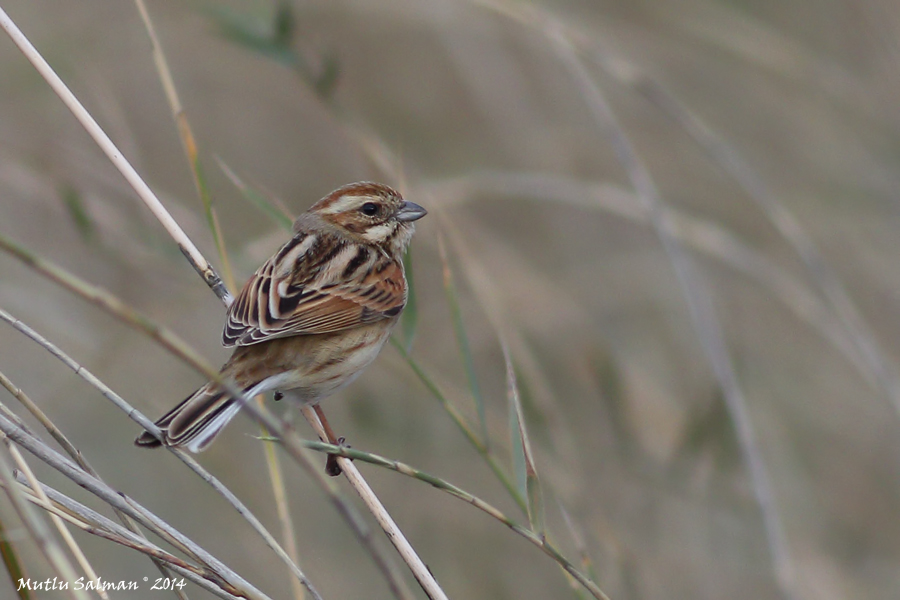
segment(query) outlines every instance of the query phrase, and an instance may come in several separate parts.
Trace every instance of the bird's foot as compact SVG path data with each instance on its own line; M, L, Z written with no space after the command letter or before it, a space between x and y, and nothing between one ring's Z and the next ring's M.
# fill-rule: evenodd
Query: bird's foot
M329 476L336 477L342 474L342 470L337 461L338 455L328 453L325 467L325 471ZM336 445L349 448L350 446L345 443L345 437L339 437L336 441Z

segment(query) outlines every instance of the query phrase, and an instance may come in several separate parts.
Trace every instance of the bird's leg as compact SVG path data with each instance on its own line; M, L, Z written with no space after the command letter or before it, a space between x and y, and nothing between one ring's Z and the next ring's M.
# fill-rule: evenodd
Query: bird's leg
M343 446L346 438L336 436L319 404L315 404L313 408L321 423L325 432L328 444ZM338 455L328 454L326 462L325 470L327 474L333 477L338 476L343 472L337 462Z

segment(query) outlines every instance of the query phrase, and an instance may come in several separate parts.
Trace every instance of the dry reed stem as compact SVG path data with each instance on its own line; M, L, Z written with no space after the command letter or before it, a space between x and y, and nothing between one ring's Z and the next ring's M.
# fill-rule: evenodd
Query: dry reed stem
M77 573L51 533L47 525L38 512L32 509L24 495L15 483L12 476L13 468L5 456L0 452L0 479L15 511L19 516L40 551L45 557L55 572L65 581L76 581ZM76 590L73 585L67 592L69 596L76 600L89 600L89 595L83 590ZM8 446L10 442L9 436L2 435L3 442ZM7 421L2 416L0 421Z
M206 564L227 589L238 590L249 599L260 600L269 600L267 596L177 530L132 499L110 487L100 480L86 473L73 463L18 425L4 416L0 416L0 429L11 440L66 477L112 506L127 514L152 531L199 562ZM16 486L8 480L7 494L17 492ZM73 577L67 579L74 581Z
M50 507L41 503L31 485L19 472L16 478L28 500L57 515L90 534L95 535L146 554L155 561L165 563L168 569L179 573L210 592L228 600L238 597L226 592L212 582L211 572L207 569L189 563L163 550L145 539L142 535L136 534L89 508L54 489L44 484L40 484L41 489L51 501Z
M80 547L74 539L63 520L60 516L48 511L50 518L70 552L83 570L88 579L94 581L100 580L96 572ZM32 486L39 501L38 506L49 507L50 501L41 489L33 472L16 446L8 443L8 449L18 467ZM101 587L95 591L103 600L109 600L109 596L106 590Z
M160 222L176 243L191 265L222 301L229 305L232 297L213 268L167 211L153 192L74 95L0 6L0 26L7 34L64 103L134 190L147 207Z

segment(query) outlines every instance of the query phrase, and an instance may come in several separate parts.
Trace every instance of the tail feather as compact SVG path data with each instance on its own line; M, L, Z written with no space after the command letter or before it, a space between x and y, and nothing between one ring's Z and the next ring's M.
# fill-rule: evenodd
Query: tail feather
M159 419L156 424L162 431L166 445L185 447L192 452L197 453L207 448L221 431L240 409L240 404L224 391L211 383L200 388ZM145 431L134 440L136 445L142 447L157 447L163 444L150 433ZM245 393L254 386L248 386Z
M179 403L168 412L156 421L155 424L161 431L166 441L166 445L170 445L167 432L169 424L175 416L177 416L185 406L190 401L207 386L204 386L193 393ZM148 448L157 447L163 445L161 441L154 436L149 431L145 431L135 439L135 445Z

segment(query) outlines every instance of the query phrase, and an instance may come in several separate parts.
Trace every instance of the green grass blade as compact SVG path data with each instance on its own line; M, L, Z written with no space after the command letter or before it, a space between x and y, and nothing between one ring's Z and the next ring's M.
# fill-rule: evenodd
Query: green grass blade
M406 305L401 316L400 325L400 329L407 354L411 351L418 322L418 308L411 247L404 255L403 259L404 269L408 286L408 295Z
M586 542L570 513L557 498L557 503L567 529L579 555L581 563L582 570L595 580L597 576L594 567Z
M490 443L486 419L484 400L480 390L474 365L474 361L464 323L453 276L442 235L438 235L438 242L439 255L442 263L443 278L446 298L451 314L454 331L470 390L480 422L481 432L485 446L489 447Z
M399 352L408 365L433 396L437 399L443 408L454 421L466 437L483 458L507 491L523 512L527 514L527 503L525 499L525 495L521 494L515 484L490 450L482 441L462 413L443 393L434 381L410 354L406 352L404 345L393 335L390 339L391 343Z
M509 403L512 460L520 493L527 499L527 511L531 528L540 535L544 534L544 513L542 493L525 424L515 371L509 351L505 343L501 343L506 365L507 390Z
M515 477L518 491L523 497L527 497L526 467L525 463L524 444L521 435L521 430L518 411L511 400L509 407L509 421L511 452L512 467Z
M234 276L221 227L212 200L196 147L193 143L193 138L190 129L182 129L182 133L187 136L186 141L186 147L197 189L202 203L207 221L222 264L223 278L228 289L233 293L236 287Z
M281 4L271 19L264 19L245 13L222 7L209 7L205 11L214 21L223 37L254 52L261 54L293 69L303 62L292 46L294 27L294 20L289 8Z
M32 600L33 596L30 594L30 590L26 587L19 588L17 582L21 579L29 580L25 574L18 554L15 548L10 541L2 522L0 522L0 558L5 566L10 578L17 590L17 595L20 600Z
M220 168L223 172L241 193L246 200L268 217L275 221L279 226L288 231L292 231L293 219L286 209L277 205L263 194L254 189L248 185L220 158L216 157L217 162Z
M332 53L326 52L313 63L295 49L296 27L296 17L290 2L279 2L271 19L265 20L239 12L220 7L210 8L205 10L219 28L225 38L251 51L271 59L295 71L317 94L322 100L329 100L333 94L340 74L340 64Z
M95 236L96 228L94 222L86 208L78 191L72 186L66 185L62 190L62 200L79 233L82 237L84 241L89 242L93 240Z
M595 579L578 570L552 543L546 536L537 533L515 522L500 510L476 496L441 478L419 470L407 464L378 455L343 446L337 446L317 441L303 440L299 442L307 448L320 452L339 455L354 460L364 462L394 471L401 474L424 482L463 501L495 519L540 549L559 564L571 582L577 582L595 598L599 600L610 600L597 586ZM264 436L263 440L277 443L280 439Z

